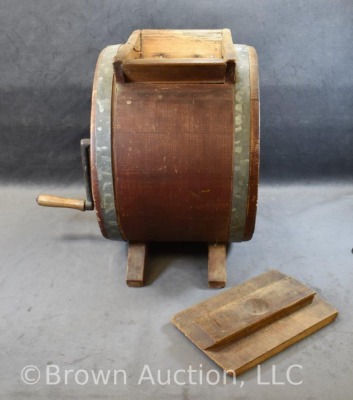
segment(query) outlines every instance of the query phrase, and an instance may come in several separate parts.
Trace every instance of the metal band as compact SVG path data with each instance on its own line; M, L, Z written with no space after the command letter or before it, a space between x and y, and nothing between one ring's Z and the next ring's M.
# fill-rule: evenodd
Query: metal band
M112 90L113 68L113 60L120 45L114 45L104 48L98 59L95 74L92 96L91 127L91 144L92 186L95 207L99 224L102 232L105 237L115 240L123 240L120 231L115 207L115 203L112 168L111 137L111 106Z
M230 231L230 242L237 242L242 241L244 234L244 228L246 223L247 213L249 174L250 144L250 139L251 135L250 128L250 74L249 51L247 45L234 45L236 53L236 72L235 95L235 126L234 139L233 188L233 192Z

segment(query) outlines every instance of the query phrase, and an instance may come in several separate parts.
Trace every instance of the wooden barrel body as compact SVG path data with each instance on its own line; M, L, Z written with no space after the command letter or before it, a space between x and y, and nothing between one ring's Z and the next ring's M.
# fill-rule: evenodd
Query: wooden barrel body
M221 67L210 66L215 73L208 81L209 72L207 68L194 80L175 77L180 69L168 68L166 78L159 79L154 68L144 81L130 64L124 80L120 75L116 59L119 44L103 50L98 60L93 87L91 124L91 177L94 202L99 224L103 235L108 238L140 242L161 241L188 241L227 242L249 240L254 232L257 198L259 155L259 112L258 69L256 51L251 47L234 44L235 70L228 72L230 64L226 64L223 81L219 81ZM163 75L164 65L158 64L159 74ZM228 73L235 75L233 80L226 77ZM189 73L191 67L186 65L185 74Z

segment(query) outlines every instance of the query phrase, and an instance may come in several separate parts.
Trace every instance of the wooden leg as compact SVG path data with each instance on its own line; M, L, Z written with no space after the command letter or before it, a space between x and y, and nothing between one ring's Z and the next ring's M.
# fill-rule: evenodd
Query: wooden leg
M226 244L208 244L208 286L211 288L221 288L225 287L226 283L227 276L226 271Z
M144 273L146 257L146 253L147 247L146 243L129 243L128 255L127 264L126 278L126 282L129 287L140 287L144 286Z

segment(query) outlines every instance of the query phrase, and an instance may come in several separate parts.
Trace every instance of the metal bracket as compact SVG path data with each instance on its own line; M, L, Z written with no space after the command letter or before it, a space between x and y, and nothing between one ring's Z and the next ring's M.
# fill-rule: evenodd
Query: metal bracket
M91 184L90 167L90 139L81 139L80 143L81 153L82 166L83 170L83 175L86 193L85 206L85 210L93 210L94 208L92 192Z

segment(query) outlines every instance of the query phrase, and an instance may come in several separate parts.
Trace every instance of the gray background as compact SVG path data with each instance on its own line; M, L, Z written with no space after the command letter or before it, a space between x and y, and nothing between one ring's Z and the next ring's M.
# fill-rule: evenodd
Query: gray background
M198 1L136 0L125 1L103 0L54 1L50 0L1 0L0 23L0 149L0 179L7 181L42 181L46 180L68 182L81 179L79 152L79 139L89 135L90 96L95 63L101 49L107 45L125 42L132 31L139 28L231 28L234 42L252 45L258 50L261 78L261 92L262 148L261 169L262 179L284 181L288 180L343 179L350 177L353 166L353 125L351 112L353 107L353 53L352 49L353 27L353 0L300 0L296 1L278 0L202 0Z
M262 381L270 382L272 366L276 368L276 381L285 382L286 371L292 364L303 366L291 378L304 381L301 385L259 385L256 367L239 377L246 382L242 389L233 386L230 379L225 383L213 386L206 383L193 385L186 379L186 385L178 385L171 380L171 385L137 384L145 364L149 366L155 379L159 369L165 381L168 369L174 374L178 369L187 370L189 365L206 375L208 371L219 368L189 341L169 321L175 313L222 292L207 288L207 245L163 244L150 247L146 272L146 287L130 288L125 285L125 271L127 248L125 243L106 240L101 237L94 213L38 207L34 200L39 191L38 185L24 186L10 185L1 191L0 209L6 210L1 221L0 239L1 249L0 282L0 398L8 400L114 400L118 399L185 400L352 400L353 384L353 298L352 294L353 280L353 234L352 230L353 196L352 185L260 185L259 205L255 235L251 241L230 246L227 256L228 281L226 290L271 268L275 268L294 277L309 286L339 310L339 317L334 323L261 364ZM62 380L65 370L102 370L105 375L109 370L124 369L128 376L127 385L113 383L94 385L92 379L82 387L70 378L68 384L45 385L45 368L51 364L58 365ZM42 374L40 381L32 386L21 382L21 369L30 364L37 366ZM78 187L59 187L55 191L76 197L83 191Z

